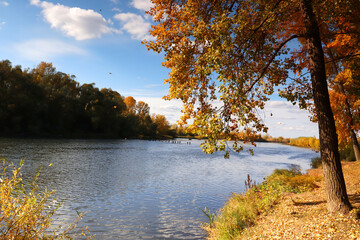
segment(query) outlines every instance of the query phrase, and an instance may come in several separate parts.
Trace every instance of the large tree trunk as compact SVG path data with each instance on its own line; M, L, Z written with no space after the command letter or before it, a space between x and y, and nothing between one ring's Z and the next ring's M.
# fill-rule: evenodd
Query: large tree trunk
M317 20L312 8L312 0L300 0L301 9L304 20L310 66L310 70L311 76L314 101L318 121L320 144L320 149L324 174L328 207L328 212L338 212L345 213L349 212L352 208L347 195L345 182L342 170L338 148L338 141L333 114L331 109L327 84L326 77L324 57Z

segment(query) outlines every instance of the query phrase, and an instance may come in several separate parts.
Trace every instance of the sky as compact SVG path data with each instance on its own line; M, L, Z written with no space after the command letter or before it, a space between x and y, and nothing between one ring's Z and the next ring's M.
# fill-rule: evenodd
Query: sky
M13 65L20 65L24 68L34 68L42 61L53 63L57 70L66 73L76 76L76 80L81 84L86 83L94 83L97 88L110 88L118 92L123 96L132 96L138 101L144 101L149 104L151 113L164 114L171 123L175 123L181 115L181 102L177 100L167 101L161 99L167 94L168 86L163 83L168 76L169 70L162 66L163 56L154 52L148 51L146 47L141 44L141 40L150 38L148 31L153 23L151 17L144 13L152 6L150 0L45 0L0 0L0 60L9 59ZM309 113L277 97L273 97L267 104L263 118L269 129L269 135L276 137L281 136L285 137L318 136L317 125L309 121Z

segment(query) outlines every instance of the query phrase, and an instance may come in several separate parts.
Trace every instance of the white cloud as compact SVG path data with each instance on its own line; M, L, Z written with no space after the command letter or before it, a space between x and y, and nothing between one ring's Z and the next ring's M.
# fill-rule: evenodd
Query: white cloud
M159 97L136 97L134 98L138 101L143 101L147 103L149 105L151 114L159 114L164 115L171 124L175 124L180 118L182 114L181 113L182 108L183 110L182 103L180 100L174 100L168 101L163 99Z
M17 44L15 47L16 53L26 59L34 61L52 61L54 58L69 55L85 55L88 53L84 49L58 40L50 39L33 39Z
M113 17L121 22L122 22L122 29L126 31L131 35L133 39L142 40L146 38L149 39L152 37L149 34L149 30L151 26L152 25L141 16L133 13L119 13Z
M2 27L7 23L3 21L1 22L0 23L0 29L1 31Z
M265 107L266 115L264 120L269 129L269 134L275 137L283 136L284 137L291 137L293 138L301 136L318 136L317 124L310 121L308 117L309 113L304 110L300 110L297 106L293 106L291 103L284 101L269 101ZM167 120L172 124L177 122L181 118L182 102L179 100L166 101L159 97L147 97L138 95L138 96L133 95L137 101L143 101L149 104L151 113L161 114L166 116ZM270 117L270 112L274 114Z
M153 7L153 3L149 0L133 0L131 3L132 6L140 10L146 11L150 10L151 7Z
M283 108L292 109L293 107L293 106L290 102L284 101L269 101L266 105L268 106L266 107L273 108Z
M294 106L290 103L285 101L269 101L265 107L265 118L264 120L269 129L269 134L275 137L283 136L284 137L291 137L293 138L303 136L314 136L318 137L318 129L317 124L310 121L308 111L299 109L298 106ZM173 123L180 119L182 107L182 102L179 100L166 101L160 98L150 97L136 97L137 100L143 101L149 104L152 113L161 114L165 115L170 122ZM273 115L269 116L271 112Z
M9 3L6 1L0 1L0 5L5 6L5 7L9 6Z
M37 0L30 0L31 4L42 8L42 14L47 22L50 23L51 27L60 30L67 35L73 37L77 40L84 40L96 38L100 38L102 35L112 33L112 32L119 33L119 31L110 27L111 22L106 20L102 15L92 10L87 10L76 7L69 7L62 5L58 4L54 4L49 2Z
M151 98L155 98L162 99L161 97L167 95L168 93L167 89L162 89L155 87L157 86L150 87L146 87L150 85L148 85L143 88L131 89L130 91L118 90L118 92L120 92L125 96L133 96L135 99L145 97Z
M284 127L284 130L293 131L294 130L298 131L302 131L306 130L305 127L306 126L296 126L292 127Z
M116 12L121 12L121 9L120 9L116 7L115 7L110 10Z
M269 134L275 137L283 136L284 137L314 136L318 136L318 131L317 124L310 121L308 111L299 109L299 107L290 103L286 101L270 101L266 103L264 112L265 112L264 120L266 124L269 128Z
M30 4L37 6L40 6L41 3L40 0L30 0Z

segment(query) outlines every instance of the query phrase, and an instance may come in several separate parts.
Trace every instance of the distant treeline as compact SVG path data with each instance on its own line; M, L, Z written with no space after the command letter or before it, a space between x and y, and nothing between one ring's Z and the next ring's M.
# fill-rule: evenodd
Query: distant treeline
M80 84L75 80L75 76L60 72L50 63L41 62L36 68L23 70L20 65L13 67L9 60L0 61L0 136L11 137L15 136L24 137L84 137L117 138L152 138L168 136L174 136L177 132L171 129L164 115L156 115L150 116L150 108L145 102L137 101L132 97L125 98L117 92L107 88L99 89L92 84Z
M276 137L272 137L268 135L261 137L264 139L269 142L274 142L281 143L300 147L309 148L318 151L320 150L320 140L314 137L304 137L290 138ZM343 161L355 161L356 159L354 151L351 145L350 144L340 148L339 147L340 159Z
M314 137L304 137L290 138L276 137L272 137L268 135L262 137L267 141L271 142L275 142L287 144L294 146L309 148L313 149L314 150L319 150L320 148L320 144L319 139L318 139Z

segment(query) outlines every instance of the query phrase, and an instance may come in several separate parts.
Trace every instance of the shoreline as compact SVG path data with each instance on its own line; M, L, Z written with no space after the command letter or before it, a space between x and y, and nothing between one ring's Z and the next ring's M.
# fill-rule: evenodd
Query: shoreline
M256 216L255 220L242 230L238 232L230 238L221 238L224 239L360 239L360 176L358 173L360 170L360 162L344 162L342 164L349 198L351 203L354 208L348 215L334 214L328 214L327 209L322 168L313 169L309 169L307 174L301 175L302 178L313 178L316 186L313 190L296 193L287 192L283 192L270 208ZM209 234L208 239L218 239L220 233L212 228L206 228ZM225 205L220 211L221 214L226 211L238 195L234 195ZM216 230L216 219L214 225ZM301 181L298 177L297 182ZM245 192L244 196L249 193ZM226 229L221 230L226 232Z

